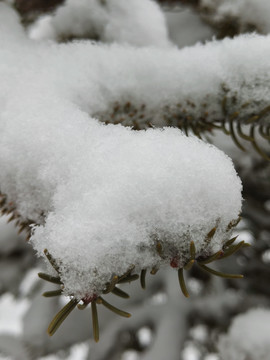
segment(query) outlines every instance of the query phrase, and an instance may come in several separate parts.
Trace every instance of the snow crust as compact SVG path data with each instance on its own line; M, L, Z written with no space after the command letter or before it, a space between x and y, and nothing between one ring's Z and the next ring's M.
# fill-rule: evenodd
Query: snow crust
M22 217L38 224L34 229L31 241L40 256L44 256L43 251L46 247L59 264L66 293L79 297L101 292L113 274L122 275L134 264L136 272L144 268L167 265L176 256L181 267L187 261L190 241L195 241L198 255L218 251L231 234L225 231L229 223L238 217L241 207L241 184L230 159L219 150L193 137L187 138L179 130L171 128L153 129L138 132L120 125L104 125L92 116L106 109L113 100L125 101L131 97L136 104L143 102L153 111L163 103L176 103L185 93L199 99L205 93L216 89L227 67L240 69L240 63L232 65L231 57L240 47L257 46L258 51L270 52L269 37L244 37L236 41L224 41L222 49L228 49L227 63L220 58L221 46L217 43L180 52L174 49L167 52L152 47L141 49L118 45L104 46L85 42L62 45L29 41L18 26L16 16L6 5L0 3L0 81L0 122L1 126L0 149L0 188L16 205ZM213 58L211 71L206 65L194 71L198 57L208 59L208 51ZM205 236L216 225L218 230L209 245L205 243ZM162 258L156 249L156 241L162 242L164 254ZM237 78L230 74L231 83L238 89ZM238 79L245 75L242 64ZM268 67L267 55L261 66ZM248 75L252 84L255 70ZM253 62L247 58L247 70ZM268 94L257 92L260 99Z
M247 313L236 316L233 321L229 329L228 334L221 336L218 347L219 347L220 353L223 360L243 360L247 359L258 360L268 360L270 351L270 309L250 309Z
M171 46L169 39L165 18L160 8L156 2L152 0L86 0L67 0L63 5L58 8L54 14L40 18L31 28L29 33L31 38L36 39L52 39L73 37L98 39L104 42L109 42L128 43L137 46L141 46L154 45L162 47L167 47Z

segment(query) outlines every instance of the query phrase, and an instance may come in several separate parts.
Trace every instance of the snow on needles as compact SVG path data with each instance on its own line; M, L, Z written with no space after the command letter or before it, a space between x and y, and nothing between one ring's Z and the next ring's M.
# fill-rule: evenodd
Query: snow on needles
M187 81L184 75L188 68L186 55L172 49L164 55L160 49L147 48L142 55L137 49L124 46L103 46L85 42L66 45L44 44L33 42L24 37L16 22L16 17L6 5L0 3L0 105L1 136L0 141L0 174L1 192L7 194L9 201L13 201L22 217L36 222L30 242L41 256L46 247L59 264L66 293L80 296L101 292L112 274L124 274L133 264L137 270L168 263L174 254L180 254L179 266L185 262L191 239L195 242L197 254L214 252L220 249L230 234L226 230L229 223L238 217L241 207L241 184L230 159L219 150L193 137L187 138L179 130L171 128L153 129L138 132L120 125L104 125L91 116L114 99L132 95L149 103L152 108L162 101L173 101L183 90L182 83ZM157 239L164 243L165 258L161 258L156 250L155 243ZM190 83L190 92L197 93L196 84L201 74L197 71ZM205 244L205 236L216 225L217 231L209 246ZM208 84L198 84L198 92L210 85L214 76L208 71ZM205 55L203 46L193 51ZM215 75L218 65L215 59L212 69Z
M231 325L227 334L220 337L218 347L223 360L243 360L247 359L258 360L268 360L270 351L270 309L256 308L258 309L250 309L247 313L236 316Z

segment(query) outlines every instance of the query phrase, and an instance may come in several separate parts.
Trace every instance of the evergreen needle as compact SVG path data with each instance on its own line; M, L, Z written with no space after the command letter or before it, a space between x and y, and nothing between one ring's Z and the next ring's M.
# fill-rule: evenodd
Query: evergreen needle
M117 282L120 283L125 283L134 281L138 279L139 277L139 275L135 274L133 275L129 275L122 279Z
M62 289L58 289L60 290L48 291L43 293L44 298L45 297L49 297L60 296L62 293Z
M105 307L119 315L125 317L129 318L130 316L131 318L131 314L123 311L115 307L107 302L101 297L100 297L97 299L97 303L104 305Z
M181 290L185 297L189 297L189 294L187 289L186 286L183 273L183 268L182 268L178 270L178 277Z
M201 264L198 265L205 271L217 276L225 278L233 278L231 279L238 278L242 278L245 276L238 274L229 274L220 272L206 266Z
M95 342L98 342L99 340L99 329L98 314L97 312L96 301L93 301L91 304L92 319L93 333L94 338Z
M50 336L51 336L55 333L62 323L71 312L76 306L78 304L78 300L74 299L71 299L56 315L51 322L49 326L47 331Z
M114 287L114 289L112 291L113 294L118 296L124 298L128 299L130 296L125 292L117 287Z
M44 273L39 272L41 273L38 273L38 275L40 278L44 280L52 283L61 285L62 283L59 277L55 277Z
M141 272L140 281L142 289L145 289L146 285L146 281L145 283L146 278L146 274L147 270L145 269L144 268Z

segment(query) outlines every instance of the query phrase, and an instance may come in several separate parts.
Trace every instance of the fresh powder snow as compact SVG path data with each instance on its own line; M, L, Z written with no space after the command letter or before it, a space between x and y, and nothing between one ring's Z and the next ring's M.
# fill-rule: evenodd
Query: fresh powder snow
M182 267L188 259L190 242L194 241L197 251L195 256L208 255L221 249L230 236L228 225L237 218L241 209L241 183L229 158L219 150L195 137L186 137L180 130L172 128L155 128L144 131L137 131L121 125L105 124L99 121L98 114L106 114L115 101L125 104L132 99L136 105L143 105L158 119L165 106L176 106L179 100L192 98L199 104L209 92L213 97L222 81L226 80L234 90L241 91L245 79L253 84L256 75L263 85L266 79L260 77L259 70L247 75L255 59L245 55L246 63L239 73L241 55L250 46L256 46L259 52L270 53L270 39L266 37L244 36L237 41L225 40L222 48L218 43L182 50L172 49L165 52L160 48L148 47L139 50L127 45L102 45L85 42L62 44L47 42L40 43L29 39L18 24L17 16L6 4L0 4L0 118L1 134L0 143L1 191L14 203L22 218L34 222L31 241L40 256L44 256L43 250L47 248L59 266L65 294L80 297L101 293L113 274L122 275L134 267L135 272L148 268L168 265L173 257L178 257L178 266ZM269 96L258 89L247 86L240 95L245 102L251 95L263 102ZM216 226L217 230L210 243L205 241L207 235ZM161 242L164 254L162 258L156 248L157 242ZM268 61L262 59L259 69L268 67Z

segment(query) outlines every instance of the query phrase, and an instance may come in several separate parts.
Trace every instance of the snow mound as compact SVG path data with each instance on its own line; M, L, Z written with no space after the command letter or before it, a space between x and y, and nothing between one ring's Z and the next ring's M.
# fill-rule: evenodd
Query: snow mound
M122 275L134 266L134 271L168 264L176 257L180 268L187 261L190 242L194 241L197 251L196 255L212 253L219 250L230 235L228 224L238 217L241 207L241 183L229 158L219 150L194 137L186 137L179 129L167 128L137 132L127 127L103 124L92 116L99 110L104 109L115 97L121 101L128 94L148 102L151 108L159 107L159 101L174 101L184 88L180 81L185 82L186 55L173 50L163 55L160 49L147 48L142 55L137 49L124 46L103 46L85 42L65 45L32 42L19 31L10 35L9 30L15 17L5 5L0 4L4 32L0 32L0 77L1 81L0 98L0 118L1 134L0 143L1 191L14 203L22 218L33 220L34 226L31 242L39 255L44 256L43 250L47 248L58 264L66 294L73 294L79 298L85 295L100 293L113 274ZM190 83L190 92L199 93L204 85L197 83L200 74L195 74ZM204 239L214 226L218 228L210 243ZM163 245L163 256L156 249L157 241ZM164 86L158 91L155 75ZM214 77L210 72L209 85ZM160 69L158 74L151 68ZM199 52L204 49L193 49Z
M229 329L228 334L221 336L219 342L218 346L223 360L243 360L247 359L258 360L268 360L270 351L270 313L269 309L258 309L250 309L247 313L236 316L233 321Z

